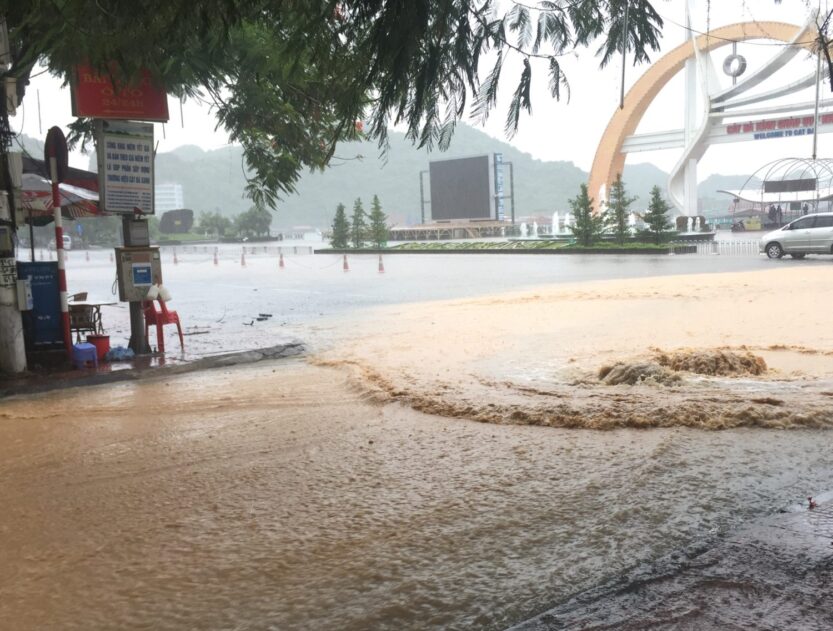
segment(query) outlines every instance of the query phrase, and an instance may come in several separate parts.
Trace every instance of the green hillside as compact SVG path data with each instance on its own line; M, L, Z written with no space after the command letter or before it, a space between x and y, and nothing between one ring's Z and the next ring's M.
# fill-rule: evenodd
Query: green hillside
M385 211L396 224L420 222L419 172L428 169L429 161L502 152L505 162L513 162L517 216L551 214L555 209L563 212L568 209L568 199L575 196L581 183L586 181L587 173L569 161L541 161L468 125L458 125L449 151L431 153L416 148L399 132L390 133L390 150L383 156L375 143L365 142L344 143L338 146L330 168L323 172L305 173L298 184L298 194L288 196L279 203L273 224L275 230L284 230L301 224L324 228L330 224L336 205L340 202L350 207L357 197L361 197L367 206L373 194L378 194ZM184 188L185 206L197 212L218 210L225 215L237 214L251 206L244 194L246 181L241 147L233 146L207 151L195 146L184 146L156 156L156 183L180 183ZM647 202L651 186L665 187L668 174L650 163L627 165L623 176L629 193L638 197L633 207L640 208ZM715 191L737 181L745 181L745 176L714 176L701 183L700 196L707 198L720 198ZM23 136L20 142L36 155L42 152L42 143ZM95 155L90 155L90 164L95 170Z
M306 173L299 182L297 194L288 196L278 204L274 226L284 228L301 224L322 227L329 225L336 205L341 201L349 207L358 196L368 203L373 194L378 194L385 210L394 223L418 223L420 219L419 172L428 169L429 161L502 152L505 162L513 162L514 173L516 212L518 216L550 213L568 208L568 199L575 196L580 184L586 180L587 173L568 161L548 162L539 160L470 126L459 125L448 151L431 153L415 148L401 133L391 132L390 150L383 156L375 143L365 142L344 143L339 145L329 170ZM233 146L207 152L191 145L156 157L157 182L177 182L183 185L186 205L197 211L218 209L225 214L234 214L249 207L242 194L245 184L241 148ZM664 183L668 175L651 164L626 166L625 176L633 193L646 200L651 186Z

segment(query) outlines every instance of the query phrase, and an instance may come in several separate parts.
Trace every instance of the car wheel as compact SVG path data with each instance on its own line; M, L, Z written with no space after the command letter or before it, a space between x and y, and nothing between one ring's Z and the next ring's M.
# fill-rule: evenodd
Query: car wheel
M791 254L792 259L800 260L805 258L806 254L804 253L795 253Z
M784 253L782 247L777 243L771 243L766 246L766 253L769 259L780 259Z

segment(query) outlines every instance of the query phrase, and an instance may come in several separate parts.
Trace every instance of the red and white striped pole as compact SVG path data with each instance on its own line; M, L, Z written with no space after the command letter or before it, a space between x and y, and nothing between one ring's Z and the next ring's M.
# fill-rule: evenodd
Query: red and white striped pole
M71 360L72 354L72 344L67 295L67 285L65 269L65 255L63 245L63 232L60 193L58 180L57 159L53 155L49 160L52 189L53 205L55 228L55 238L58 267L58 280L60 300L62 326L65 348Z

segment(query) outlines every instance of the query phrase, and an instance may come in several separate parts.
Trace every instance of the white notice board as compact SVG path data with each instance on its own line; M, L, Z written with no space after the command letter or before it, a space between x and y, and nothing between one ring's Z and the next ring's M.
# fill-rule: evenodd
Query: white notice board
M134 214L137 210L146 215L154 215L154 187L153 124L126 121L98 120L98 124L96 145L97 149L99 177L99 197L102 210L111 213Z

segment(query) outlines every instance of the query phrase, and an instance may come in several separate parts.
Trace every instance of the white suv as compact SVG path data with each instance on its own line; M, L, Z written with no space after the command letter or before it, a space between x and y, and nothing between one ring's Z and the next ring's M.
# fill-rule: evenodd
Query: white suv
M833 254L833 212L807 215L795 220L779 229L768 233L763 236L760 243L760 251L773 259L781 258L785 254L790 254L793 258L800 259L809 254Z

